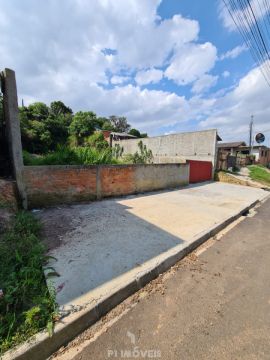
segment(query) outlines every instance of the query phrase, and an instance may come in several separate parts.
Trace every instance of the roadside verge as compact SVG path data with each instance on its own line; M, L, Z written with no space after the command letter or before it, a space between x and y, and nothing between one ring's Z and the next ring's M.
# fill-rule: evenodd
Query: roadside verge
M121 281L111 282L110 287L106 294L96 302L85 306L80 310L70 314L59 321L55 327L53 336L51 338L45 331L39 333L31 340L23 344L14 350L7 352L3 357L4 360L9 359L29 359L33 360L38 359L45 359L62 346L66 344L85 329L93 324L117 305L144 286L159 275L167 270L173 265L195 249L204 242L241 216L257 204L265 199L253 201L248 206L244 206L225 220L216 224L202 233L194 237L191 243L178 245L156 257L148 261L141 267L140 272L136 272L131 271L121 276Z

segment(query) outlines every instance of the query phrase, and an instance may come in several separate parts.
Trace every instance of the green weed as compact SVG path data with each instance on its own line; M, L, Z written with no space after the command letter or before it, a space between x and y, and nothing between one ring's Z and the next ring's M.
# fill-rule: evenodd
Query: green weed
M0 354L17 344L25 340L43 328L51 328L57 313L57 307L55 301L55 294L53 290L49 290L46 284L43 268L46 264L47 260L44 247L39 239L40 229L40 224L30 213L21 211L17 214L11 227L0 239L0 330Z
M81 165L104 164L117 164L118 162L111 148L98 149L90 147L79 147L75 148L63 147L59 147L56 151L40 156L34 156L24 151L23 155L24 157L24 164L27 165Z
M264 166L258 165L250 165L248 167L250 171L250 175L249 175L251 179L263 183L261 184L270 185L270 172Z

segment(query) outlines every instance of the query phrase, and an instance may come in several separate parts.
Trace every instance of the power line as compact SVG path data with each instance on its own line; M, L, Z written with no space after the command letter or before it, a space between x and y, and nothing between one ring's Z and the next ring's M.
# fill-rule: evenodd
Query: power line
M270 5L269 0L223 0L224 3L235 25L243 38L246 45L249 49L254 60L259 67L268 85L270 86L270 48L269 44L270 34Z

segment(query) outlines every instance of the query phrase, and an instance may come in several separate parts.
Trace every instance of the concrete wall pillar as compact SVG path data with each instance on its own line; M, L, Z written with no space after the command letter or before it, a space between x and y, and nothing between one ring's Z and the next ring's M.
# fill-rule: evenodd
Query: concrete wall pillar
M11 163L12 161L13 174L17 184L18 191L23 208L27 208L27 199L25 187L23 180L22 172L24 167L23 160L22 149L21 136L19 116L17 94L17 89L15 76L15 72L10 69L6 69L1 72L1 86L3 95L4 107L4 115L6 126L8 141Z

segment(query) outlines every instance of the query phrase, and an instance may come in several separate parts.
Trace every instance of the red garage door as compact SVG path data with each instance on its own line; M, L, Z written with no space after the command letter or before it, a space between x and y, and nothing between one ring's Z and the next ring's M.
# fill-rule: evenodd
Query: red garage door
M205 181L212 180L212 163L207 161L206 161L189 160L190 168L189 182L192 183L202 182Z

